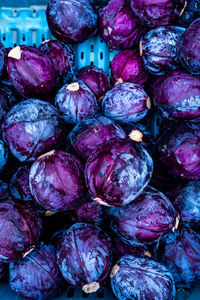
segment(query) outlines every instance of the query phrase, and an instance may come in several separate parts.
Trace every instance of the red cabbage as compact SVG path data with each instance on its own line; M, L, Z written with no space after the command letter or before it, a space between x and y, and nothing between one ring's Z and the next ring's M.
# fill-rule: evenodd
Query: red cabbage
M183 67L190 73L196 75L200 75L200 47L199 43L200 37L200 18L199 18L195 20L194 20L187 29L182 38L179 46L179 50L178 55L179 53L179 59Z
M18 160L23 161L31 161L40 155L54 148L57 148L61 146L63 141L65 131L66 131L64 123L57 109L48 103L35 99L30 99L19 103L12 107L8 114L7 114L2 127L3 131L3 138L7 144L11 152Z
M116 209L113 208L108 210L111 220L111 228L117 235L121 240L130 245L137 246L137 245L141 246L144 244L152 243L168 233L177 229L179 222L179 217L172 204L168 198L162 193L148 185L136 200L131 203L120 208Z
M138 24L136 22L130 6L128 0L110 0L106 6L105 5L100 14L99 23L99 29L100 33L103 37L109 46L114 49L123 49L130 48L134 45L139 41L143 31L143 28Z
M151 73L155 75L162 75L166 73L166 71L177 69L179 64L178 55L177 51L178 49L179 42L181 38L185 31L185 28L180 27L176 26L161 26L151 30L144 35L141 41L140 46L140 50L144 63L145 68Z
M70 284L81 287L84 292L89 293L96 292L100 288L100 284L104 282L109 273L111 265L112 256L112 252L111 241L107 234L103 230L98 227L94 226L90 224L80 223L76 223L67 230L64 234L62 239L60 243L60 247L57 254L57 262L59 266L63 276Z
M73 155L67 153L63 151L56 151L54 150L41 156L35 161L31 167L29 175L29 179L30 189L36 203L48 211L53 212L60 212L64 211L68 209L72 209L78 205L81 201L83 194L84 190L83 173L83 168L79 160Z
M158 140L159 149L159 158L165 166L167 172L168 169L169 174L180 177L192 180L196 180L200 179L200 124L183 123L179 123L164 131Z
M66 43L71 43L82 42L88 38L92 35L96 33L97 27L97 22L98 16L97 11L94 4L89 0L51 0L48 4L46 13L47 17L47 21L50 29L53 35L58 39Z
M136 199L151 179L153 168L153 162L151 157L148 153L139 143L131 141L130 139L123 139L115 138L105 143L97 149L98 150L88 158L85 169L85 178L89 191L95 198L94 200L104 205L118 207L129 203Z
M142 86L127 82L126 82L115 85L116 86L106 93L102 101L102 110L104 115L120 123L129 123L136 122L142 119L146 116L148 112L151 107L151 103L150 98L145 91Z
M63 86L58 92L55 99L55 104L66 122L71 124L75 124L86 118L87 116L91 116L96 114L99 108L97 102L96 98L94 94L83 81L79 80L79 81L73 83L68 85L68 84Z
M187 4L187 1L183 0L130 0L131 4L132 11L136 18L139 23L145 26L152 26L150 27L157 26L171 24L177 17L183 13L184 9Z
M172 119L187 120L200 121L200 78L196 76L191 75L183 71L176 70L166 73L165 75L155 79L151 85L153 96L155 102L161 112L163 117L170 120Z
M56 82L56 76L54 68L52 63L50 59L40 50L36 48L30 46L26 46L18 46L14 48L9 52L8 56L8 60L7 69L9 77L12 83L18 92L26 99L31 98L48 99L49 95L55 90Z
M53 246L49 245L47 246L40 244L37 248L24 258L17 261L9 265L9 283L12 290L23 297L26 297L32 299L49 299L56 296L63 291L64 284L64 280L58 267L56 263L56 253Z
M43 53L49 57L55 69L58 82L59 85L63 84L68 83L73 79L75 66L75 58L72 49L67 45L61 42L54 40L47 40L41 44L39 48Z
M189 288L197 279L200 279L200 235L196 232L189 228L182 228L175 233L168 235L165 239L161 240L158 249L158 258L160 262L164 264L171 273L175 281L177 287L185 287Z
M175 300L176 291L174 282L173 278L171 274L166 268L166 267L152 260L145 258L137 258L131 255L125 255L119 260L113 268L110 275L111 279L111 286L113 291L115 295L118 299L128 300L133 299L150 299L171 300Z
M41 221L37 212L23 202L18 201L16 202L11 199L0 201L0 229L1 227L0 236L0 261L7 262L16 261L17 259L25 257L28 253L34 249L40 235L42 228Z

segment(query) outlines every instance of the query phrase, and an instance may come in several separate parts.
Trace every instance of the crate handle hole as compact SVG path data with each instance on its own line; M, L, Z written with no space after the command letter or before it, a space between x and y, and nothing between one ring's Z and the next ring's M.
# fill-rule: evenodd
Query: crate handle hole
M67 291L67 297L69 298L73 298L75 290L75 288L73 287L69 287Z
M97 292L97 297L100 298L104 298L104 288L100 288Z
M84 298L88 298L89 296L89 294L88 294L83 291L82 292L82 297Z
M84 52L81 52L81 58L83 61L84 57Z
M102 61L103 57L103 52L100 52L100 58Z

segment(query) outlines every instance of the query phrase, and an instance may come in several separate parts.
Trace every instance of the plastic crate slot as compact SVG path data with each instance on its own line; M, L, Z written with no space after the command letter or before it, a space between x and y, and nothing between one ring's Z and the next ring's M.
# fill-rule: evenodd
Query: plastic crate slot
M18 31L14 29L12 31L12 38L14 47L18 46L17 45L18 39Z
M43 43L45 41L45 37L43 33L42 35L42 39L41 37Z
M97 298L104 298L104 289L102 286L97 292Z
M100 52L100 59L103 60L103 52Z
M95 62L91 61L91 65L94 65L94 63Z
M33 47L36 47L37 35L37 31L36 30L32 30L32 41Z
M23 34L22 37L22 41L25 42L26 38L25 34Z
M2 36L2 40L5 41L6 41L6 35L4 33Z
M14 9L13 12L13 16L16 17L17 17L18 13L16 9Z
M33 9L32 10L32 17L37 17L37 12L35 8Z
M81 60L85 59L84 58L84 52L81 52Z
M89 294L88 294L83 291L82 292L82 297L84 298L88 298L89 296Z
M95 51L94 50L94 46L95 45L91 44L91 52Z
M68 287L67 292L67 298L73 298L74 297L75 289L73 286L69 286L71 287Z

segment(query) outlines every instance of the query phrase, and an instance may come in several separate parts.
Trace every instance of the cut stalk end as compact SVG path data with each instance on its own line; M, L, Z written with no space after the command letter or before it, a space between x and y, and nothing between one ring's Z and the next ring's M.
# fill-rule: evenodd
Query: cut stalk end
M78 91L80 87L78 82L73 83L66 86L68 87L66 89L70 91Z
M88 293L93 293L97 291L98 289L99 291L100 285L98 282L92 282L94 283L84 285L82 288L82 289L84 292L90 294Z
M8 57L13 58L19 60L21 57L22 50L21 50L20 46L17 46L11 50L8 54Z
M111 271L110 276L110 278L113 278L119 270L120 268L120 266L116 264L116 266L115 264Z

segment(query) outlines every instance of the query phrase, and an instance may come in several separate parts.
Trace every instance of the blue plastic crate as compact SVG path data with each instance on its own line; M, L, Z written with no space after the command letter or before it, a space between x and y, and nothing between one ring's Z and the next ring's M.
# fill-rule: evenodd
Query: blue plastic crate
M5 47L12 47L24 44L38 47L43 41L53 38L49 31L46 19L46 6L49 0L0 0L0 39L3 43ZM91 64L96 66L104 70L108 75L110 70L110 63L115 55L119 52L108 47L102 38L98 35L93 37L80 44L72 46L75 54L76 64L76 68L78 69ZM110 300L115 299L110 288L101 288L97 293L91 294L84 294L80 289L69 286L63 294L56 298L57 300L72 299L76 300L83 299L97 300L100 299ZM200 300L200 282L197 282L191 291L182 290L177 291L177 300ZM0 300L22 300L23 298L17 295L11 290L6 282L0 282ZM149 125L154 136L157 136L161 119L158 114L154 114L150 120ZM98 4L106 3L108 0L93 0Z
M3 43L5 47L13 47L17 45L24 44L35 46L39 46L44 41L53 37L49 31L46 19L46 3L49 1L38 1L34 0L30 1L24 0L19 1L17 0L0 0L0 39ZM110 49L108 47L102 38L98 34L82 43L72 46L76 59L76 66L78 69L87 65L93 64L102 69L108 74L109 70L110 62L118 51Z

